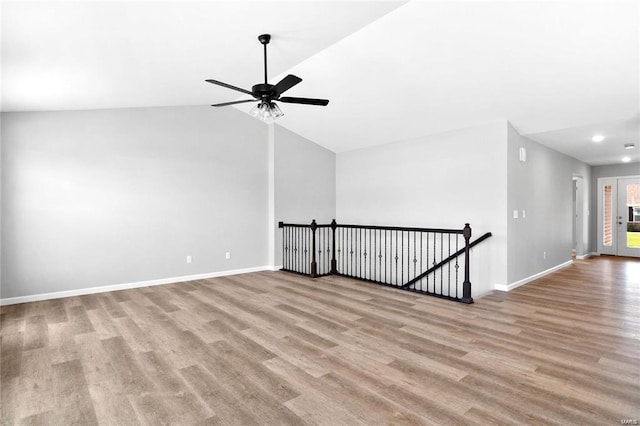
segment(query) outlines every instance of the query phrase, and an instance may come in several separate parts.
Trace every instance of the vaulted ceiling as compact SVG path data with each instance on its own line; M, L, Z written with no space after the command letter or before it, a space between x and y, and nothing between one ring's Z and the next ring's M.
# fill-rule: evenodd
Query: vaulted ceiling
M286 95L330 98L329 107L282 104L285 115L277 123L336 152L403 140L498 120L509 120L520 132L559 151L594 165L619 163L623 155L630 155L633 161L640 161L640 2L608 0L583 2L571 0L507 1L304 1L236 1L174 2L137 1L115 2L6 1L2 3L2 111L37 111L210 104L240 99L235 92L203 82L209 77L249 89L262 79L262 51L256 35L267 32L273 35L269 50L270 81L274 83L289 72L305 79ZM599 132L607 137L597 145L590 137ZM636 143L636 150L624 150L624 143Z

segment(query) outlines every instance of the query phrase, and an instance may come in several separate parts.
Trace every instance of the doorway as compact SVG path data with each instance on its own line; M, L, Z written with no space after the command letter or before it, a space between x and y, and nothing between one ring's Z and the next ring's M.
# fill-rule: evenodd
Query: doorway
M640 177L631 177L627 178L598 178L598 250L600 254L623 256L640 257Z

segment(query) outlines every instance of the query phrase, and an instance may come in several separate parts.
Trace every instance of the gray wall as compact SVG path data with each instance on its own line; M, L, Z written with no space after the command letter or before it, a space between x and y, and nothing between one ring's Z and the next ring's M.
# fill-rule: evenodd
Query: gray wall
M316 219L318 223L328 223L336 216L336 182L335 175L336 154L280 126L275 125L275 152L274 157L275 169L275 227L279 221L291 223L310 223L311 219ZM275 265L282 265L282 230L276 228L275 249Z
M590 178L590 167L584 163L546 147L519 134L510 124L508 130L508 168L507 178L508 198L506 211L508 227L508 283L513 283L571 260L571 253L573 245L573 175L582 176L586 186ZM527 162L519 162L519 147L525 147L527 152ZM518 210L518 219L513 218L513 210ZM526 217L522 219L522 210L525 210ZM589 188L585 188L585 194L589 194ZM546 259L542 254L546 251ZM584 245L589 245L585 240Z
M471 275L474 296L493 290L495 284L506 284L506 248L507 236L505 212L507 207L506 162L506 122L499 122L376 147L337 154L336 180L337 184L336 212L338 221L344 223L454 228L461 228L470 221L475 237L491 231L494 236L476 247L472 256Z
M2 298L6 298L267 265L267 129L265 125L234 109L212 109L208 107L171 107L88 111L12 113L2 113ZM192 255L193 263L186 264L186 255ZM225 251L231 251L231 260L225 260Z
M3 114L0 113L0 300L2 297L2 275L3 277L2 269L3 271L2 262L2 239L3 231L2 220L2 216L4 201L2 194L3 192L3 173L2 171L4 167L3 165L2 158L3 145L2 142L2 121Z
M636 176L640 176L640 163L629 163L627 164L606 165L600 166L593 166L591 169L591 186L590 209L591 212L589 224L590 228L590 250L595 253L598 249L597 242L597 194L597 179L603 177L615 177Z

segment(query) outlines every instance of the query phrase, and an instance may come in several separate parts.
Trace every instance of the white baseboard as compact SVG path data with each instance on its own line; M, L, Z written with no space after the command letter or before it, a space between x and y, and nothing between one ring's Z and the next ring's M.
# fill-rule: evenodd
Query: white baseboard
M585 260L591 257L596 256L599 254L594 252L593 252L582 255L577 255L576 258L578 260Z
M265 270L274 271L278 271L282 269L283 267L283 265L278 265L274 266L269 266L265 267L268 268Z
M515 282L507 285L503 285L497 284L494 287L495 290L507 292L544 276L563 268L569 266L573 263L573 259L548 269Z
M280 267L266 266L255 267L232 270L185 276L167 278L136 282L95 287L32 295L0 299L0 306L54 299L84 295L114 291L144 287L182 282L233 275L270 270L278 270Z

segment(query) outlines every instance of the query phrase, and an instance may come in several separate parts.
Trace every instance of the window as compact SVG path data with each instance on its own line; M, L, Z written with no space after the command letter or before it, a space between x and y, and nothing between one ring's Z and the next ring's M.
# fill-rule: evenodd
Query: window
M605 185L603 189L603 243L602 241L603 246L610 247L613 245L613 220L612 187L611 185Z

